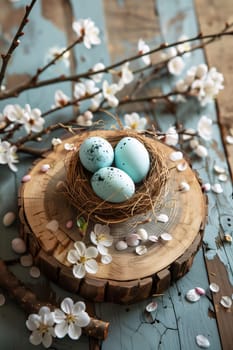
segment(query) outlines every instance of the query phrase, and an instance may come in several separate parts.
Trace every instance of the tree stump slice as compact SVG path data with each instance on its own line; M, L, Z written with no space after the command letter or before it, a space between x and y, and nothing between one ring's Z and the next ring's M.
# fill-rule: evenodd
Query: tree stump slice
M21 234L25 241L36 262L48 277L66 289L77 293L85 298L100 302L105 301L127 304L144 299L156 293L160 293L166 290L172 282L180 278L190 269L194 257L201 243L207 212L206 196L202 193L200 181L190 165L182 172L178 171L176 167L179 162L173 162L168 158L174 149L156 140L157 146L164 155L169 171L167 187L160 210L156 215L162 213L168 215L169 219L167 223L162 223L157 221L152 211L142 215L138 215L122 223L110 225L110 231L114 238L114 245L108 249L113 258L112 262L107 265L99 263L99 269L95 275L88 274L81 280L76 279L72 273L72 267L66 259L68 251L73 248L74 242L83 239L75 224L77 213L59 189L59 183L65 179L65 161L67 157L67 152L64 148L64 143L80 144L86 137L98 135L107 138L108 134L115 131L99 130L81 133L66 139L51 152L35 163L29 172L32 180L22 184L19 194L19 205L21 225ZM167 243L159 239L158 243L145 242L148 250L146 254L140 256L135 253L135 248L128 248L124 251L116 251L115 244L118 240L125 239L126 235L135 232L135 228L144 227L149 234L159 235L164 232L170 233L173 239ZM186 192L181 192L178 187L183 180L190 185L190 190ZM60 226L54 231L47 226L52 220L56 220ZM42 164L50 164L50 169L45 173L40 172ZM70 229L65 228L67 220L73 220L74 226ZM87 234L83 240L88 244L89 238ZM145 222L138 225L137 222Z

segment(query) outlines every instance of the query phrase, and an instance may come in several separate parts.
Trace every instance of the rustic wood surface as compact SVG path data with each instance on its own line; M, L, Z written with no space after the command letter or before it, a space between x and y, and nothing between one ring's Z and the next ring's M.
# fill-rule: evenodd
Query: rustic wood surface
M188 274L170 287L162 294L128 307L105 303L96 303L95 308L96 316L110 323L108 338L102 343L102 350L137 350L198 349L195 340L196 334L204 334L210 341L212 350L231 350L233 342L232 326L233 322L232 309L226 311L218 302L222 295L232 295L233 271L232 245L225 242L223 237L226 232L232 233L233 222L232 183L229 181L223 185L225 191L219 195L209 193L208 223L206 227L202 249L198 253ZM199 0L181 0L177 1L151 0L142 1L138 0L95 0L95 7L92 0L81 1L73 0L40 0L32 12L30 23L25 31L25 35L10 64L7 78L7 82L12 86L34 73L38 66L43 65L48 49L53 46L62 47L72 40L73 33L69 30L72 19L91 17L101 29L102 44L89 53L86 49L79 47L74 50L69 69L61 63L48 70L46 78L62 72L83 71L89 68L98 60L106 64L135 52L138 38L142 37L152 46L163 41L171 42L178 39L182 34L193 36L201 30L211 32L221 29L232 13L232 5L230 0L215 1ZM205 114L215 122L219 120L227 127L222 131L229 135L232 124L231 116L232 110L231 86L232 70L231 47L233 42L228 38L206 49L209 65L216 65L225 75L225 89L218 98L218 108L213 104L203 109L193 102L172 112L157 110L146 104L130 106L127 110L140 111L151 120L155 122L161 130L165 130L171 125L177 122L195 128L201 115ZM35 349L28 341L29 333L26 329L24 312L13 303L6 295L6 304L0 308L0 341L2 350L9 350L17 348L19 343L24 350ZM204 182L213 183L218 180L212 169L215 163L228 168L228 159L232 168L232 146L227 146L227 155L225 151L221 129L217 123L214 123L214 139L208 146L210 154L206 160L191 159L194 167ZM21 161L18 173L14 174L4 167L0 168L0 214L1 218L8 210L17 211L17 192L23 175L27 172L33 161L32 157L24 156ZM1 50L6 50L16 26L23 12L22 7L28 1L22 0L13 3L7 0L2 0L0 15L1 26L0 39ZM43 276L36 280L30 277L27 269L18 265L11 265L11 270L28 286L45 298L53 289L62 296L72 295L50 282ZM45 111L51 106L56 86L22 94L17 102L22 105L27 102ZM0 257L7 261L17 258L10 246L11 239L19 235L18 222L8 228L3 227L1 222L0 249ZM99 344L95 344L83 335L78 343L67 339L61 342L55 341L54 346L57 350L70 349L98 349ZM192 304L185 301L185 293L196 286L201 286L208 291L207 296L202 298L198 303ZM191 55L187 62L187 67L205 61L205 54L200 50ZM158 304L157 311L149 315L145 312L145 306L152 300L156 300ZM209 281L220 284L220 293L212 296L208 289ZM165 272L161 272L161 289L170 285L170 276ZM71 95L72 85L65 82L59 86L66 94ZM72 108L68 108L64 114L56 114L57 121L63 120L72 113ZM170 91L171 81L163 80L162 85L164 91ZM71 274L64 270L60 277L70 283ZM151 281L144 280L143 289L148 290ZM184 267L181 260L176 269L182 272ZM50 135L43 140L49 146ZM8 103L16 103L15 99L10 99ZM44 259L45 266L49 266L49 262ZM87 288L91 288L88 280L86 280ZM1 111L6 104L1 103ZM44 349L38 345L39 350Z
M120 224L109 225L111 233L115 240L109 251L113 258L112 263L108 265L100 264L97 272L94 276L88 275L81 282L77 290L78 280L73 276L73 289L82 296L93 301L112 301L120 303L130 303L147 298L152 295L164 292L168 286L189 271L193 258L199 247L207 215L205 199L198 179L188 164L185 171L179 172L176 167L181 162L172 162L169 157L175 150L154 139L157 150L162 153L169 171L166 190L160 210L154 214L152 210L142 215L130 218L125 222ZM67 154L64 148L64 143L68 142L75 145L78 151L81 144L87 137L98 136L107 139L116 133L113 131L97 130L99 131L84 132L72 137L66 138L64 142L36 163L28 173L32 181L22 184L19 197L20 216L23 227L23 237L38 264L49 278L61 284L66 289L66 280L60 279L60 271L73 270L67 259L68 250L72 249L75 241L83 240L82 235L78 233L75 226L69 231L64 224L72 218L73 222L78 214L70 205L61 190L57 189L57 183L66 181L65 166L67 159ZM155 244L151 243L148 246L148 252L144 255L138 256L132 247L121 253L115 249L115 243L134 232L137 221L144 221L149 218L150 222L142 225L149 234L156 234L158 238L161 233L169 231L172 235L172 240L166 243L159 241ZM161 213L168 215L169 219L168 223L158 223L155 216ZM181 181L187 181L192 189L187 192L179 191ZM59 227L55 232L47 227L54 219L59 223ZM40 170L43 164L50 164L50 170L44 174ZM150 280L150 289L144 289L144 279ZM89 231L85 236L84 243L89 244ZM169 283L164 282L169 275ZM193 203L192 207L188 203Z

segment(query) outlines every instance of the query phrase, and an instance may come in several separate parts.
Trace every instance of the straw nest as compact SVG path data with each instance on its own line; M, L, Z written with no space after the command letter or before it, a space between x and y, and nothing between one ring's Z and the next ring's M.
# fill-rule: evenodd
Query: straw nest
M168 176L168 169L163 155L157 146L157 142L154 138L146 136L140 133L125 130L109 131L109 134L106 130L103 135L101 131L94 134L103 137L109 141L114 148L120 139L126 136L134 137L144 144L150 155L150 170L145 180L141 183L136 185L135 194L129 199L121 203L111 203L103 200L96 195L92 189L90 181L92 174L87 171L81 164L78 153L80 146L83 140L76 144L76 149L66 161L66 169L65 194L71 204L77 209L78 217L84 217L88 222L89 220L103 224L118 223L123 222L136 215L148 212L160 206L165 189Z

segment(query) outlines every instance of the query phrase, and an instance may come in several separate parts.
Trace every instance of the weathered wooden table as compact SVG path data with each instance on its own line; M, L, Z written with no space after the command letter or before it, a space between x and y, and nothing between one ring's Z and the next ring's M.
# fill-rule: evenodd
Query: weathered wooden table
M78 46L71 52L69 69L60 62L45 73L47 79L56 74L82 72L100 61L108 64L133 54L139 38L146 40L152 47L164 42L174 42L183 34L189 37L195 36L201 29L204 33L221 29L233 9L232 3L228 0L209 2L202 0L157 1L149 0L85 0L39 0L33 10L22 41L10 63L7 76L7 86L14 86L34 73L38 67L44 64L49 47L64 47L75 38L70 25L73 19L90 17L101 29L102 44L89 52L82 46ZM202 246L195 258L190 272L166 291L163 295L156 297L158 308L148 319L143 311L150 300L128 306L101 303L95 305L96 316L111 323L108 337L102 344L100 349L107 350L198 349L194 338L199 334L205 335L210 341L210 348L214 350L233 350L233 322L232 309L225 309L218 303L222 295L232 296L233 264L232 245L223 240L224 233L233 234L233 212L231 174L224 185L224 192L220 194L208 193L209 205L209 213ZM209 157L203 160L192 159L193 166L199 173L204 182L216 183L216 174L212 171L215 163L227 169L231 173L232 167L232 145L225 146L223 141L233 124L231 120L232 112L231 83L232 79L231 52L231 38L226 38L206 49L194 51L186 64L190 66L207 60L225 74L225 89L217 103L210 104L203 109L198 104L192 103L177 109L174 113L167 112L160 115L155 114L148 104L139 104L129 107L155 119L160 129L165 130L172 124L181 123L186 127L196 127L198 119L204 114L214 121L214 137L209 146ZM23 349L27 350L36 348L28 341L29 333L25 326L25 313L6 296L6 304L0 307L0 350ZM18 173L14 173L2 166L0 170L0 218L8 211L17 211L17 191L23 176L34 159L25 155L21 160ZM23 14L23 8L29 1L23 0L15 1L1 0L0 9L0 38L1 52L8 47L9 41ZM57 85L24 93L16 100L11 98L7 103L33 104L45 112L51 105ZM24 282L43 296L55 289L60 296L69 294L42 277L38 281L29 277L28 270L17 263L9 267ZM8 228L2 226L1 219L0 240L0 258L9 261L17 257L11 250L11 240L18 235L18 223ZM93 342L83 335L78 342L69 340L54 341L52 349L95 349ZM185 298L185 292L197 286L207 289L207 295L197 303L189 303ZM210 281L219 284L220 292L213 295L208 291ZM73 112L69 108L57 114L57 120L62 121ZM70 96L73 87L71 83L58 84ZM163 92L169 91L170 81L163 81ZM6 103L5 101L1 103L1 111ZM49 135L46 140L49 145Z

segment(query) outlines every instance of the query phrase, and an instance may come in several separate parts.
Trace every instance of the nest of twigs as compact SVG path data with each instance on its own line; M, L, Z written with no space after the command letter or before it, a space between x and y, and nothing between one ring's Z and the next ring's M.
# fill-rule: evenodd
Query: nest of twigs
M76 149L66 162L65 194L72 206L76 208L78 213L78 217L84 217L88 222L89 220L106 224L123 222L136 215L148 212L160 206L165 191L168 174L168 169L163 155L157 146L157 143L154 138L146 136L141 133L134 132L126 130L104 131L99 130L87 136L101 136L110 142L113 147L125 136L134 137L144 144L150 156L150 170L145 180L141 183L136 185L135 194L129 199L121 203L113 203L105 201L97 196L92 189L90 181L92 174L87 171L82 165L79 158L78 152L83 139L81 138L80 142L75 145Z

